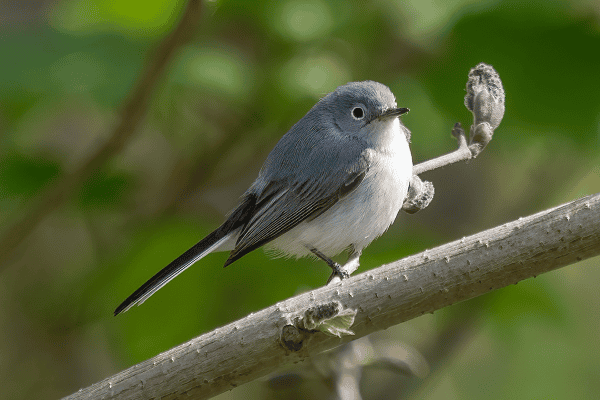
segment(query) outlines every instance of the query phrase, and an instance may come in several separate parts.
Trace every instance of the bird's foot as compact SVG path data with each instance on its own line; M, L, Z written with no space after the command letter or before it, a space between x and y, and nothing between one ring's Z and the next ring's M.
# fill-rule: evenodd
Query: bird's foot
M326 283L329 284L333 279L337 277L337 280L341 280L349 278L349 274L343 266L328 257L315 248L310 248L310 251L322 260L326 262L328 266L332 269L332 273Z

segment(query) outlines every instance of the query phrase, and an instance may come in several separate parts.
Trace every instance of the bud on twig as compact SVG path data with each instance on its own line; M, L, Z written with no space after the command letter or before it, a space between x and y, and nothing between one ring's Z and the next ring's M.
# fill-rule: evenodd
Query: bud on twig
M499 125L503 117L505 109L505 93L499 76L495 70L491 66L484 63L480 63L470 71L467 84L467 93L465 97L465 106L473 113L474 119L474 123L471 127L469 148L474 158L482 151L492 138L493 132Z
M456 123L451 133L458 140L458 150L418 164L413 167L413 177L410 183L410 188L402 208L406 213L414 213L428 206L434 195L433 185L427 181L420 181L419 174L461 161L468 160L477 157L492 139L493 133L500 123L503 117L505 109L505 93L499 76L493 67L484 63L480 63L468 73L467 92L464 101L466 106L473 114L475 122L471 125L468 144L465 132L460 123Z

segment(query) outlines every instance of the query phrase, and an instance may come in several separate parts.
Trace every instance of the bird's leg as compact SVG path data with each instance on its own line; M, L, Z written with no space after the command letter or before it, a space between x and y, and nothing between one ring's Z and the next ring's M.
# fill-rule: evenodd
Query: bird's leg
M328 279L327 284L329 284L336 276L340 280L345 279L349 277L349 273L345 271L345 269L338 263L334 261L325 255L315 248L309 248L310 251L319 258L326 262L328 266L332 269L332 273Z

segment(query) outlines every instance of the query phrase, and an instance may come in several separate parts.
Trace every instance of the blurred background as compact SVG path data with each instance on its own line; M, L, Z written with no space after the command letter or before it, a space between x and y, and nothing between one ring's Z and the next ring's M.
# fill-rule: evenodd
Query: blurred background
M412 109L402 120L412 132L412 159L416 163L456 149L450 131L456 121L468 127L473 119L462 103L468 70L483 61L497 68L506 89L506 114L489 147L475 160L422 175L435 184L436 194L431 206L415 215L400 214L393 227L363 252L360 272L600 190L600 2L588 0L523 2L510 0L436 2L423 0L354 2L344 0L206 1L190 40L179 45L143 104L134 105L144 112L142 120L123 135L123 146L109 147L101 162L90 164L121 122L122 110L158 46L176 26L186 5L180 1L2 0L0 17L0 234L5 239L0 245L0 397L4 399L49 399L64 396L210 330L306 290L322 286L331 271L321 262L272 259L259 249L223 270L226 253L212 254L165 287L143 305L115 318L112 313L117 305L156 272L220 224L254 178L271 147L320 97L349 81L371 79L390 86L400 106ZM365 371L360 385L364 398L419 398L442 399L489 398L597 398L600 387L600 331L599 258L594 258L422 317L371 336L409 346L425 356L433 372L424 379L405 377L383 370ZM326 398L328 388L315 380L302 378L269 387L261 380L223 394L221 398ZM42 203L48 191L83 169L82 183L66 187L61 201ZM6 240L10 228L26 218L24 240Z

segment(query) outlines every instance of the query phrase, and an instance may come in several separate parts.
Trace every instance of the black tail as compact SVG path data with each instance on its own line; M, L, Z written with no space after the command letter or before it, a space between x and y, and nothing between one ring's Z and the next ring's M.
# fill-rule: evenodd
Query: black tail
M122 312L126 311L133 306L144 302L148 298L174 278L194 263L212 251L215 244L226 238L227 234L224 235L221 229L217 229L193 246L147 281L116 308L114 312L115 316Z
M114 312L115 316L126 311L134 305L142 303L170 281L197 261L216 249L224 242L229 239L231 234L236 234L237 229L246 223L250 218L254 210L256 202L256 196L247 194L244 197L241 204L236 208L225 222L218 228L196 244L156 274L119 305Z

